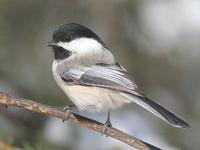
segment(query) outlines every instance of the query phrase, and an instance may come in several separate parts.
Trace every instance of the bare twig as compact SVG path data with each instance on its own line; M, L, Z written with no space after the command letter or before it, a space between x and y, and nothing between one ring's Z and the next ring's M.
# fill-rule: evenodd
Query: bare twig
M43 104L30 100L22 98L11 96L5 93L1 92L0 93L0 104L6 106L13 106L22 108L30 111L39 113L44 114L49 116L53 116L59 118L63 120L67 120L75 124L77 124L83 127L96 131L101 133L103 131L104 127L105 126L101 123L96 121L74 113L70 113L69 116L63 111L51 106ZM117 129L113 128L109 128L106 132L106 135L112 137L121 141L137 149L142 150L160 150L160 149L137 138L129 135Z

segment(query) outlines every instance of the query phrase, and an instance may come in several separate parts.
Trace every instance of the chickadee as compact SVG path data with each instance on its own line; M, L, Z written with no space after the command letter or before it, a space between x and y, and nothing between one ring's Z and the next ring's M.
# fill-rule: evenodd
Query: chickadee
M75 23L70 23L60 26L53 34L53 39L48 44L53 50L55 58L52 65L52 70L54 78L58 85L70 99L75 105L78 109L82 111L95 112L108 111L107 120L105 124L106 128L107 127L111 126L110 117L110 110L118 108L126 104L135 103L141 106L149 111L161 119L162 119L171 125L175 127L181 127L186 128L190 126L188 123L181 118L147 97L143 92L141 92L133 80L131 80L126 70L120 65L117 62L113 55L108 49L104 42L92 31L86 27Z

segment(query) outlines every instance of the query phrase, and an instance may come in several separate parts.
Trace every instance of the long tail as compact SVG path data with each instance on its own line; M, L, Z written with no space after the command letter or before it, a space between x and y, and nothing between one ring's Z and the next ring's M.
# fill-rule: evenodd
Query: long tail
M131 96L133 95L123 93L123 96L128 97L126 98L130 99L137 104L151 112L155 115L161 119L162 119L171 125L175 127L179 127L186 128L191 126L187 123L187 122L177 115L171 112L157 103L146 97L136 96Z

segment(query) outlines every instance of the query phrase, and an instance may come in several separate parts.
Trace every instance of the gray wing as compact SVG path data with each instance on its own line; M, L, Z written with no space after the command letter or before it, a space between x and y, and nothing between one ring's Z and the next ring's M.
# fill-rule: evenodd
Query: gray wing
M71 81L71 83L76 84L90 86L94 86L112 89L112 90L116 90L133 94L140 96L144 95L140 92L135 83L129 78L128 74L125 69L118 65L105 65L101 64L103 65L94 65L90 67L82 67L70 69L69 70L64 72L61 76L64 81Z

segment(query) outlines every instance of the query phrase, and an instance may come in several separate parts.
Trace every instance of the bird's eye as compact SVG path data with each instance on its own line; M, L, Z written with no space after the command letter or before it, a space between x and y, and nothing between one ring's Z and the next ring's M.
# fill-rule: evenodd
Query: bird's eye
M70 42L71 41L71 37L67 36L63 39L65 39L65 41Z

